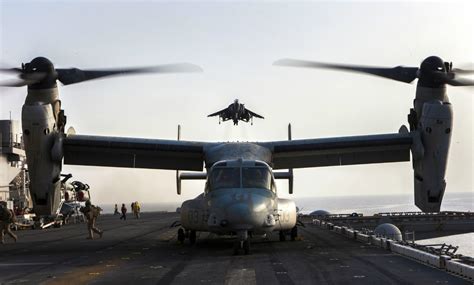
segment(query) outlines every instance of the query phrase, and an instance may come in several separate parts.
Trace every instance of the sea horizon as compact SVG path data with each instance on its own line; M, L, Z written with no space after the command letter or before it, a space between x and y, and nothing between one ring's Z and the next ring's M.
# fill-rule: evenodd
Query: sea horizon
M377 213L390 212L418 212L421 210L415 206L413 194L396 194L374 195L348 195L305 197L289 197L294 200L301 213L308 214L317 210L324 210L334 214L340 214L357 212L366 215L372 215ZM441 211L474 211L474 192L450 192L445 194L441 207ZM181 206L182 202L147 202L139 201L142 212L171 211L175 211ZM104 204L99 204L105 213L113 213L115 203L106 203ZM124 203L128 209L133 201L127 202L116 202L119 207Z
M308 197L295 197L294 200L301 213L306 214L316 210L325 210L335 214L344 214L356 212L366 215L372 215L377 213L390 212L421 212L414 204L414 199L413 194L390 194L388 195L362 195L340 196ZM474 192L450 192L445 194L441 208L441 211L455 211L472 212L474 207ZM459 246L458 253L469 256L474 257L474 233L463 234L416 241L425 244L444 243ZM150 203L140 202L142 212L152 212L161 211L174 212L181 206L181 202L158 203L152 202ZM114 204L100 204L105 213L113 213L114 208ZM132 201L125 204L129 210ZM121 203L117 203L120 208Z

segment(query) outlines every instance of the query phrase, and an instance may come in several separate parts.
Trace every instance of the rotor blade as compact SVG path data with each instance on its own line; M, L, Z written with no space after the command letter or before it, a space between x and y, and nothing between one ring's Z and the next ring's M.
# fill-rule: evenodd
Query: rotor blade
M451 71L455 73L462 74L467 74L474 73L474 70L470 69L472 70L467 69L453 68Z
M16 79L14 80L7 80L0 82L0 86L9 87L19 87L27 85L27 83L26 81L21 79L17 80ZM21 73L21 69L15 68L0 68L0 72L9 73L20 73L19 76Z
M274 65L285 66L299 67L312 68L324 68L356 72L365 73L373 75L391 79L403 82L410 83L417 78L418 67L408 67L398 66L393 68L375 67L367 66L347 65L337 64L323 63L311 61L298 60L292 59L282 59L275 62Z
M22 72L22 69L18 68L0 68L0 72L5 72L20 73Z
M453 86L474 86L474 80L469 79L465 78L456 78L452 79L447 79L445 83Z
M428 73L428 75L432 81L440 83L447 84L453 86L472 86L474 85L474 81L472 79L464 78L459 78L456 73L452 72L446 72L432 71Z
M20 87L25 86L29 84L28 81L24 80L9 80L11 81L6 81L0 82L0 86L5 87Z
M67 85L100 78L109 76L120 75L140 74L147 73L172 73L195 72L202 72L202 69L198 66L193 64L185 63L180 63L176 64L172 64L150 67L134 68L124 69L107 69L87 70L83 70L75 68L65 69L56 69L58 76L58 80L65 85Z
M45 72L34 72L32 73L20 73L18 77L23 80L33 82L37 82L43 80L48 74Z
M27 85L31 85L36 83L44 79L47 75L47 73L41 72L36 72L34 73L22 73L18 75L19 79L17 80L12 80L0 82L0 86L11 87L21 87Z

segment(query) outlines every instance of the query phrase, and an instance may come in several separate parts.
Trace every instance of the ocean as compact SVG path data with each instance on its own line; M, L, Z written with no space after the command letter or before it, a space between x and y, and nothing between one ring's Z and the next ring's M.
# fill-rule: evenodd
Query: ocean
M302 213L306 214L316 210L325 210L334 214L351 213L355 212L367 215L372 215L376 213L393 212L420 211L414 204L413 194L401 194L399 195L373 195L369 196L363 195L316 197L294 197L295 202ZM422 240L418 240L417 243L424 244L433 244L444 243L459 246L457 253L469 256L474 257L474 233L463 234L431 239ZM462 192L456 193L447 192L444 197L441 209L443 211L474 211L474 192ZM172 203L152 203L140 202L142 211L175 211L180 206L180 202ZM101 205L105 213L113 213L113 204ZM129 209L131 202L126 204Z
M360 196L328 197L317 197L295 198L295 200L302 213L309 213L315 210L325 210L331 213L351 213L355 212L367 215L372 215L376 213L393 212L421 211L414 205L414 198L412 194L410 195ZM456 253L474 257L474 232L469 233L415 241L420 244L440 244L444 243L459 247ZM442 204L441 211L459 211L472 212L474 209L474 192L468 192L450 193L445 193Z

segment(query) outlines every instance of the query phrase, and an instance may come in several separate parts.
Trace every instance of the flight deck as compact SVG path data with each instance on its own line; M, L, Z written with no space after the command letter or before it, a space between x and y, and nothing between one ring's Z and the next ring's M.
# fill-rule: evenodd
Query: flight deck
M105 215L99 217L98 227L105 231L103 239L87 240L86 223L66 224L61 228L16 231L20 239L16 244L10 239L6 239L7 244L0 246L0 284L176 284L473 284L467 280L403 257L381 248L358 242L309 223L299 230L299 240L279 242L277 233L265 240L261 238L252 238L252 253L248 255L232 255L233 238L206 233L198 233L197 243L192 246L187 242L181 244L177 242L177 228L170 228L171 224L180 219L177 213L143 213L141 219L134 219L131 214L126 221L119 220L119 216Z

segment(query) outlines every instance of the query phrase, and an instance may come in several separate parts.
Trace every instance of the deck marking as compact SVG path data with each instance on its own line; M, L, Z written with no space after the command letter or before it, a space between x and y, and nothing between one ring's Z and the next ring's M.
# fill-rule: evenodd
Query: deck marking
M280 284L286 284L290 285L294 284L293 280L290 277L287 270L284 265L278 258L275 254L271 254L273 255L270 255L270 261L276 278Z
M38 265L36 266L43 265L50 265L54 263L48 262L37 262L35 263L0 263L0 267L18 266L33 266Z
M228 272L225 279L225 284L228 285L245 285L256 284L256 278L255 269L243 268L241 269L233 269Z
M192 258L193 257L189 257L190 260L186 261L182 261L177 264L161 278L158 282L158 284L168 284L172 283L176 276L180 274L185 268L187 266L187 262L189 262Z

